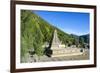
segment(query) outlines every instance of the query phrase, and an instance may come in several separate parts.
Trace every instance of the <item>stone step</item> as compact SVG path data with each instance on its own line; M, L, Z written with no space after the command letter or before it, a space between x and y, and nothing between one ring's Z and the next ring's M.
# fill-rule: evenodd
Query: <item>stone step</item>
M84 53L79 52L81 53L70 53L64 54L66 53L62 54L52 54L51 57L60 57L67 56L65 57L70 56L76 56L74 55L78 56L76 55L82 55Z

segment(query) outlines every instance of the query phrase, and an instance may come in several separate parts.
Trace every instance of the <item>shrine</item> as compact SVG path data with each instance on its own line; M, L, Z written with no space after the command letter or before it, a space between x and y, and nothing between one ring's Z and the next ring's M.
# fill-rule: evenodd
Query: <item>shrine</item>
M60 39L59 39L57 34L57 30L55 28L52 41L51 46L51 48L50 48L52 51L51 57L57 57L66 56L79 55L83 54L84 53L79 50L82 50L78 48L74 48L68 47L66 48L64 44L61 43Z

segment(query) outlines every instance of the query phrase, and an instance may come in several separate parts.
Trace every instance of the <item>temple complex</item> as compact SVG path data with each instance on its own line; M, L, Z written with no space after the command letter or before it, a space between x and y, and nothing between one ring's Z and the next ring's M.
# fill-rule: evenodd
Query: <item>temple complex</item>
M61 43L61 42L58 37L56 28L54 31L53 38L51 45L51 48L50 48L52 51L51 57L57 57L66 56L79 55L83 54L83 51L80 50L82 49L69 47L65 48L65 45Z

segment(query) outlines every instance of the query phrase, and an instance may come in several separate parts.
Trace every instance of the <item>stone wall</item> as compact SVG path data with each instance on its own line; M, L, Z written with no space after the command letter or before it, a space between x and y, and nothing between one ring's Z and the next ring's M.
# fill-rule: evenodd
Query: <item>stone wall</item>
M52 53L51 57L57 57L66 56L79 55L83 54L84 51L81 52L81 49L77 48L68 48L70 49L64 48L60 48L62 49L56 49L52 50Z

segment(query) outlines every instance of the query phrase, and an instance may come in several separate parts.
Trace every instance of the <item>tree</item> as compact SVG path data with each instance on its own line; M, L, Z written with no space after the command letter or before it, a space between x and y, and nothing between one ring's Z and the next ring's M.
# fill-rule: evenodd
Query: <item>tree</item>
M84 48L84 39L81 37L79 41L81 49L82 48Z

